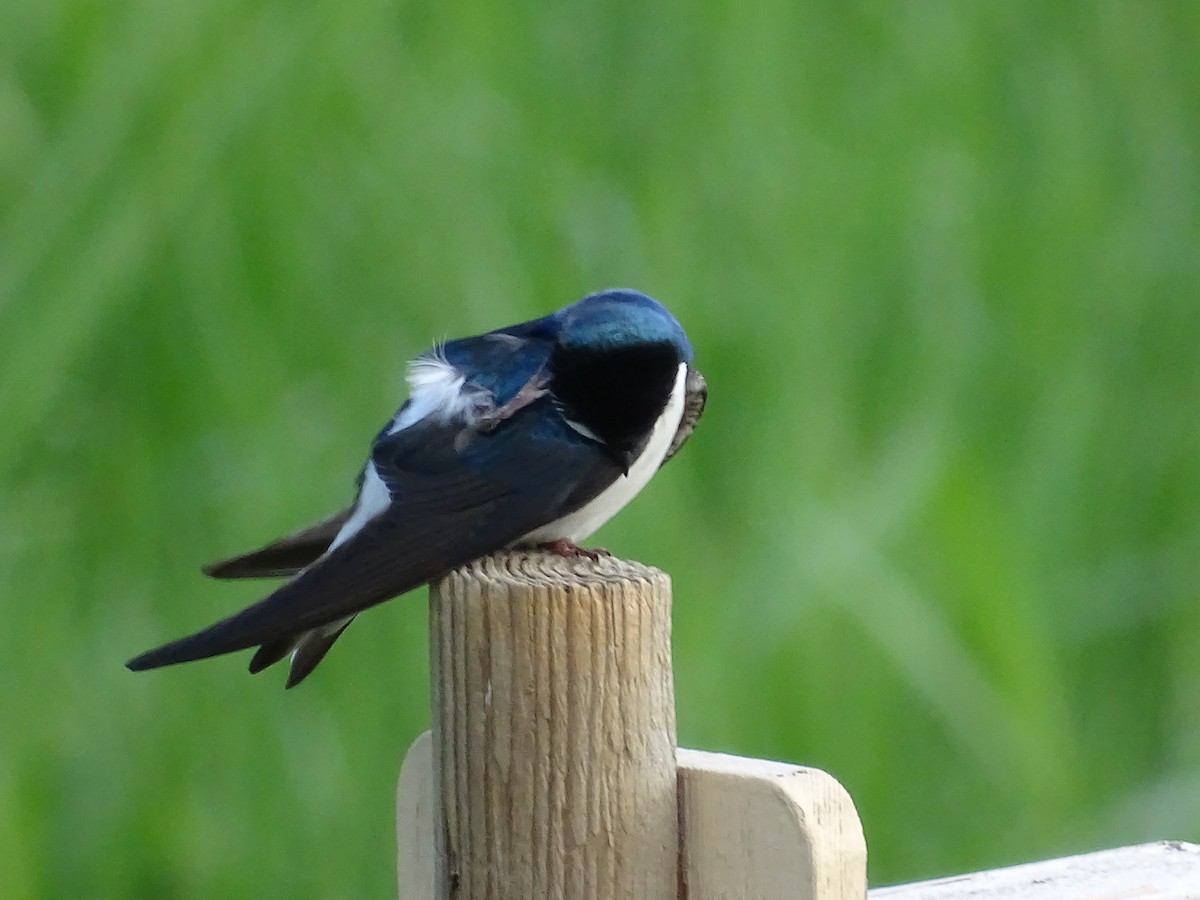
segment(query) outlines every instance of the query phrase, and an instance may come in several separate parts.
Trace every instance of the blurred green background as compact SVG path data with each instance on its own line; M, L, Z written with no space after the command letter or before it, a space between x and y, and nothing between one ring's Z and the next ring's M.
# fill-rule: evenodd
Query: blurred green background
M393 788L403 750L428 725L424 594L383 606L348 633L313 679L285 694L280 670L249 679L241 656L140 676L122 668L126 657L239 608L263 587L206 582L197 565L297 527L347 501L370 438L403 398L404 361L432 342L540 315L601 286L633 285L665 301L689 330L712 390L708 414L686 451L595 541L674 575L679 736L683 745L822 765L849 787L865 822L874 885L1164 837L1200 840L1200 5L1179 3L524 3L46 2L0 8L0 829L0 890L5 898L381 898L394 896Z

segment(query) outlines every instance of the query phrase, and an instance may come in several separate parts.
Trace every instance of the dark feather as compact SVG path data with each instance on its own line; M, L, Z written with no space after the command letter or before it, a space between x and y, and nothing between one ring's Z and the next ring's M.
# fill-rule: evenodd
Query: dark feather
M204 566L202 571L213 578L228 579L290 576L316 561L325 552L352 512L354 507L350 506L311 526L281 538L259 549Z
M266 641L260 646L253 656L248 666L250 674L257 674L268 667L278 662L288 655L295 646L296 635L288 635L283 637Z
M300 640L296 647L296 651L292 659L285 688L290 689L305 679L316 667L350 623L351 619L329 634L321 630L308 631Z

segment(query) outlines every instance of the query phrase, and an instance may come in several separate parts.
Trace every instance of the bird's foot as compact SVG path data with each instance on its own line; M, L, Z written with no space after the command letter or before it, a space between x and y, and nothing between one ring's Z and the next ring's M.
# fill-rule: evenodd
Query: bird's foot
M562 557L573 558L585 557L595 562L603 557L611 557L611 552L602 547L594 548L583 548L568 539L562 538L538 544L538 548Z

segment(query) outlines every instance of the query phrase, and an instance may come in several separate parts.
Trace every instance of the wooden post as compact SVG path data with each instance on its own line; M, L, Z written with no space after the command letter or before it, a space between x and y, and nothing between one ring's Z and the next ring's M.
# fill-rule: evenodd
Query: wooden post
M435 856L434 897L458 900L509 900L637 897L641 900L676 900L678 853L674 702L670 645L670 580L657 569L615 559L569 559L537 551L491 556L465 566L431 586L432 761L436 788L433 799Z

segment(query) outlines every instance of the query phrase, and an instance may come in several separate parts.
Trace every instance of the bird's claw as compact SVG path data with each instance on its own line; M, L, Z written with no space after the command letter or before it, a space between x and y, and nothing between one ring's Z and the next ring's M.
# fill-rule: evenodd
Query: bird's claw
M537 548L567 558L576 558L585 557L595 562L604 557L611 557L612 553L603 547L591 548L582 548L569 539L561 539L540 543Z

